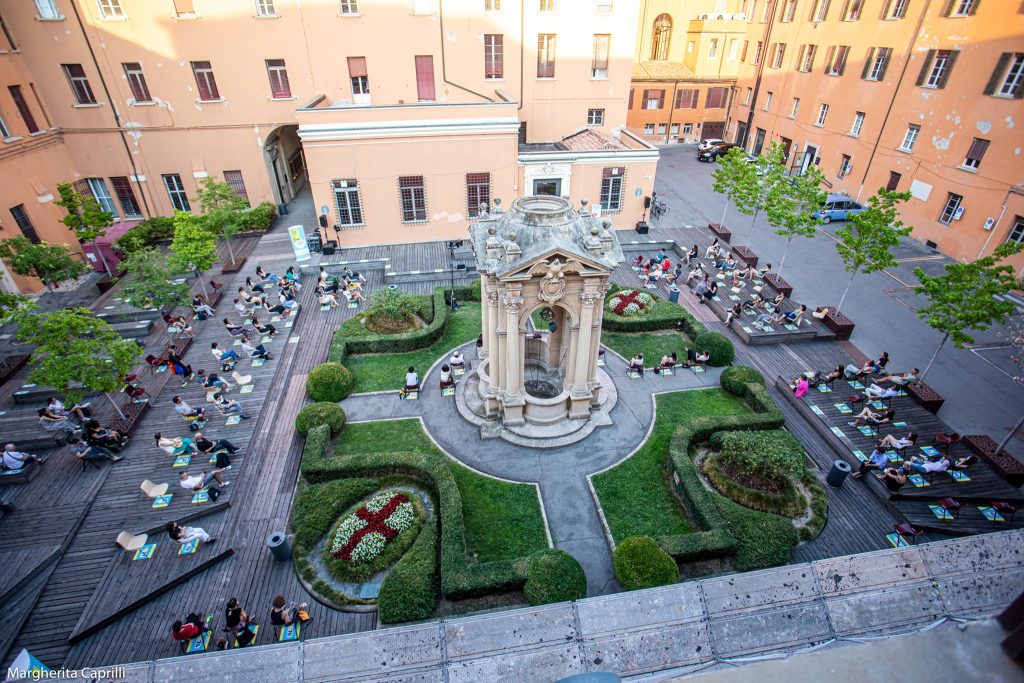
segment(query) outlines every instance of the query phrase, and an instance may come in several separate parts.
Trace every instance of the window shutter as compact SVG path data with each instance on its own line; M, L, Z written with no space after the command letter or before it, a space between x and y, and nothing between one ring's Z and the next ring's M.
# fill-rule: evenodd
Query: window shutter
M847 18L847 14L849 9L850 1L852 0L845 0L842 10L839 16L840 20L844 20Z
M635 90L631 88L629 91L628 103L627 108L631 110L633 108L634 100L634 94Z
M849 46L840 46L837 61L835 69L841 77L845 72L845 68L849 52Z
M984 90L984 95L993 95L1000 83L1008 65L1014 53L1002 53L992 74Z
M926 80L933 61L937 52L938 51L933 49L928 51L916 82L917 87L924 84Z
M826 52L825 63L825 74L831 73L833 65L833 60L836 50L836 46L829 46Z
M665 102L665 98L666 90L662 89L656 90L658 101L658 109L664 108Z
M641 108L647 108L647 102L650 98L651 89L643 90L643 95L641 104Z
M435 99L435 82L432 55L417 55L415 61L418 99L432 101Z
M882 58L882 62L877 79L879 81L883 81L888 67L891 60L892 50L891 48L880 48L880 57Z
M873 64L874 54L876 48L870 48L867 54L862 72L861 78L866 79L869 75Z
M368 75L366 61L366 57L348 57L347 61L348 63L349 75L351 78L360 77L367 77Z
M944 88L950 77L959 54L959 50L954 50L949 54L949 58L945 69L937 86L939 89Z
M942 16L948 17L952 15L953 10L956 4L957 0L948 0L947 4L942 13Z
M968 11L968 15L974 16L980 4L981 0L975 0L970 7Z
M982 159L990 143L988 140L974 138L966 156L967 159L973 159L979 161Z
M798 72L803 70L803 63L804 57L806 50L806 45L801 45L798 55L798 58L796 63Z
M893 0L884 0L882 7L882 11L880 17L883 20L889 17L890 8Z

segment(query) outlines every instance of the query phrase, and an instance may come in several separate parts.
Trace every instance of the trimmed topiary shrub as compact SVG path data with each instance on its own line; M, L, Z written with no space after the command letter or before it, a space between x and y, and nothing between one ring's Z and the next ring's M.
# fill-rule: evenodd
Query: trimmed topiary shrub
M269 229L276 215L276 208L271 202L264 202L256 206L241 214L240 219L241 227L241 231L245 232L254 231L261 232Z
M339 363L329 362L317 366L310 372L307 381L307 392L314 401L336 403L350 395L355 383L352 373L344 366Z
M711 447L719 451L717 458L722 466L733 472L742 473L750 477L752 483L763 482L767 483L784 481L799 475L804 466L804 450L789 432L777 429L771 430L741 431L724 431L713 434L709 440Z
M586 578L583 568L575 558L563 551L548 549L533 554L528 558L527 579L522 592L531 606L581 599L587 595Z
M709 365L718 367L729 365L732 361L734 357L734 347L728 338L721 334L716 332L702 332L694 340L696 350L700 353L706 350L710 353Z
M759 384L763 386L765 382L763 375L755 369L748 366L730 366L723 371L720 378L720 382L722 389L728 393L742 398L746 392L746 384L751 383Z
M141 222L124 233L114 242L114 247L122 251L126 254L130 254L145 248L153 246L163 240L169 240L173 238L174 230L173 218L166 216L155 216Z
M317 402L308 405L301 409L295 420L295 428L299 435L306 436L312 428L327 424L333 437L339 434L345 425L346 415L343 409L335 403L323 402Z
M431 617L437 604L436 574L437 570L436 555L437 534L435 520L430 520L423 528L412 547L399 561L385 577L378 595L378 618L385 623L396 623L426 619Z
M338 519L329 531L322 553L322 560L326 568L337 580L345 582L362 582L397 562L414 543L423 524L425 513L422 502L414 491L390 489L376 495L350 508L346 514ZM381 528L389 531L376 531L363 535L360 530L367 525L364 515L382 511L391 513Z
M633 590L673 584L679 580L679 571L675 562L652 538L645 536L631 536L618 544L613 555L613 565L619 582L625 590Z

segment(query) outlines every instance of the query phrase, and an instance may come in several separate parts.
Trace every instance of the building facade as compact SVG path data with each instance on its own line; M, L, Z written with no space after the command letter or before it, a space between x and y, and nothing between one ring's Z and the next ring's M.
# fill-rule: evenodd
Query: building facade
M482 203L536 193L587 199L622 228L637 222L652 188L658 152L625 127L639 0L401 0L396 5L367 0L37 0L0 4L5 34L17 47L0 56L5 92L0 92L0 118L13 127L0 152L0 174L19 177L22 186L0 188L0 240L20 230L10 208L24 204L40 239L69 242L51 198L58 182L81 181L120 221L194 210L196 186L207 176L225 180L253 204L266 200L280 205L307 191L340 246L461 238ZM11 87L18 84L38 130L33 134ZM46 141L55 148L45 156L36 148Z
M789 164L795 173L812 163L821 166L831 190L864 201L882 187L912 193L900 212L903 222L913 227L913 237L956 259L971 260L989 253L1003 241L1024 241L1024 136L1019 127L1024 116L1024 4L975 0L757 0L748 15L747 39L752 47L741 64L727 130L727 139L745 144L755 154L777 140L787 148ZM1021 274L1024 256L1019 255L1012 262Z

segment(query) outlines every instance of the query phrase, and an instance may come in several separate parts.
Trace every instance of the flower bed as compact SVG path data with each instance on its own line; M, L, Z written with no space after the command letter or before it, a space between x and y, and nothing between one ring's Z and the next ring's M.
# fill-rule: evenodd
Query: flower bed
M606 305L609 311L624 317L633 317L645 315L652 310L655 304L655 298L645 292L631 289L618 291L608 299Z

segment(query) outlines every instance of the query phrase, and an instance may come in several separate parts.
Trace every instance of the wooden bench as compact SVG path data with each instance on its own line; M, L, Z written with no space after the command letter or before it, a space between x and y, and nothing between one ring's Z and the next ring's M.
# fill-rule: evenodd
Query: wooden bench
M827 308L828 312L820 319L824 325L835 333L837 341L844 341L849 339L855 326L853 322L833 307L818 307L815 312L820 314L823 308Z
M709 223L708 227L720 241L728 243L731 238L731 231L721 224L717 223Z
M154 319L140 321L123 322L110 325L110 327L122 337L128 339L138 339L148 337L154 324Z
M34 461L30 461L25 466L18 470L4 470L0 471L0 486L9 485L18 485L28 483L40 468ZM28 451L27 447L24 452Z
M792 298L793 287L786 281L777 274L769 272L764 276L764 281L777 292L785 294L787 298Z
M4 443L14 443L18 450L29 452L53 449L59 446L51 433L43 430L39 423L35 412L23 411L17 411L0 417L0 440Z
M1013 486L1018 487L1024 484L1024 465L1005 450L997 455L998 444L987 435L968 435L963 437L963 442L969 450L992 467L994 471Z
M153 321L160 319L162 315L161 311L154 309L137 309L126 307L124 309L99 312L95 316L111 325L119 323L135 322L148 320Z
M4 382L18 372L21 368L25 366L31 356L28 355L13 355L0 360L0 385Z
M12 393L14 403L21 405L40 403L45 401L53 395L63 400L63 395L59 393L56 389L52 387L32 385L24 385ZM93 390L85 390L83 394L86 397L90 397L97 396L100 392Z
M756 268L760 257L748 247L740 245L732 247L732 253L739 259L752 268Z
M919 381L915 381L908 384L904 387L906 391L914 400L931 413L936 414L943 404L945 399L931 387Z

